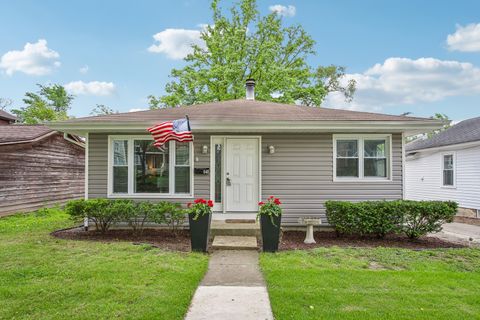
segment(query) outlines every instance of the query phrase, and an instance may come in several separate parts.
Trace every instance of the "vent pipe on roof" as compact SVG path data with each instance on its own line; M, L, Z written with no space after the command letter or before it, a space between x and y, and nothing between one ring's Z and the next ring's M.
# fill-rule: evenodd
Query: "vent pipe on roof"
M255 100L255 89L254 91L255 85L255 80L253 79L247 79L246 82L246 100Z

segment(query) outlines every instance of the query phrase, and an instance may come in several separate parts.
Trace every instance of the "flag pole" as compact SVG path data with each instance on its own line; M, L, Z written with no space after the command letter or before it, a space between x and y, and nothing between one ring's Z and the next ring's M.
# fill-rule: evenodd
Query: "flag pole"
M185 117L187 121L188 132L189 131L191 131L190 123L188 115L185 115Z

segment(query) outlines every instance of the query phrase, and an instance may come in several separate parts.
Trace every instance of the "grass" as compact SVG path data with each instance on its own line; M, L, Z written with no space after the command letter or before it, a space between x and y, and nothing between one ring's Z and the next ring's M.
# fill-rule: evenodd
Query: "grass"
M260 263L265 275L274 315L278 319L460 319L480 319L480 249L445 249L418 251L391 248L359 249L334 247L317 249L309 251L295 251L261 255Z
M73 225L67 215L60 210L52 209L26 215L18 215L0 219L0 319L130 319L134 318L149 319L183 319L195 289L206 271L208 257L201 254L165 252L146 245L134 245L126 242L112 243L61 240L50 236L51 231Z

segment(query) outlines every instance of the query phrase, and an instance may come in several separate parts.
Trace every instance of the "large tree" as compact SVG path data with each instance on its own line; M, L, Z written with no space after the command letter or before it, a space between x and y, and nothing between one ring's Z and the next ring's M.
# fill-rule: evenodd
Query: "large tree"
M68 111L74 96L67 93L64 87L58 84L46 85L46 86L38 84L39 89L36 93L30 92L26 92L23 101L25 106L19 109L13 109L12 113L16 115L22 123L33 124L41 123L45 121L62 120L68 119Z
M340 80L344 76L345 68L337 66L311 66L307 60L312 61L316 53L314 40L300 25L284 26L281 15L274 13L264 16L259 15L255 0L243 0L231 8L229 16L224 14L218 4L218 0L213 0L211 6L213 21L200 33L205 46L193 45L193 52L184 59L188 63L184 68L171 70L172 81L166 85L166 95L159 97L149 96L150 108L195 104L207 102L243 98L245 94L245 80L253 77L256 81L256 99L288 103L298 103L311 106L319 106L329 92L342 92L347 100L352 98L355 88L355 81L350 81L343 85Z

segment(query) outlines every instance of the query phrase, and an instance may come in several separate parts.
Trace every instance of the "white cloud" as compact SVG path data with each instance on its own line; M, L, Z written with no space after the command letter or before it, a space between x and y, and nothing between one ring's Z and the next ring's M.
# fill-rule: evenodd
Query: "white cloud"
M447 40L447 44L449 49L451 50L467 52L480 52L480 23L476 24L471 24L464 26L457 25L455 33L448 35Z
M133 109L129 109L128 112L132 112L145 111L150 109L142 108L131 108Z
M357 84L357 89L352 102L346 103L343 96L338 93L333 93L328 96L325 102L325 106L358 110L380 111L384 107L397 105L434 102L452 96L480 94L480 69L469 63L464 63L456 61L447 61L430 58L422 58L415 60L404 58L389 58L381 64L377 64L363 73L353 74L347 74L343 82L353 78Z
M201 47L205 47L204 41L201 38L201 30L177 29L173 29L169 28L154 35L153 37L156 43L147 48L149 52L166 54L169 58L177 60L185 58L189 54L193 52L192 45L197 45ZM203 29L205 25L199 25Z
M50 74L54 68L61 66L58 60L60 56L58 52L52 50L47 47L47 41L44 39L40 39L35 43L26 43L23 50L15 50L9 51L2 56L0 60L0 68L4 69L7 75L11 75L16 72L22 72L29 75L34 75L38 76Z
M279 15L287 17L291 17L295 16L296 12L296 7L292 5L285 6L283 5L277 4L269 7L269 10L278 14Z
M89 69L89 66L87 65L85 65L79 69L79 71L81 74L85 74L88 73Z
M116 88L114 83L110 82L90 81L92 82L74 81L64 85L65 89L69 92L78 95L86 95L105 96L113 94Z

